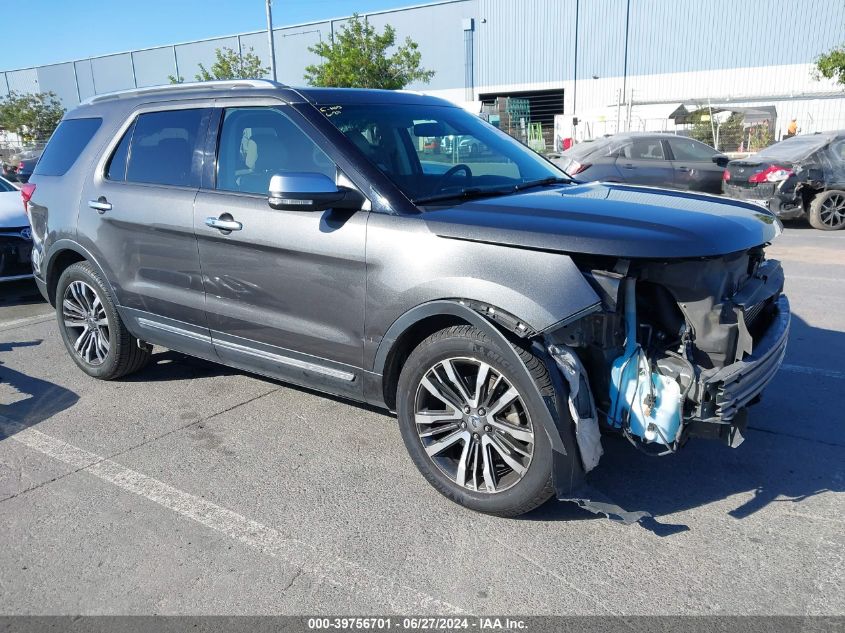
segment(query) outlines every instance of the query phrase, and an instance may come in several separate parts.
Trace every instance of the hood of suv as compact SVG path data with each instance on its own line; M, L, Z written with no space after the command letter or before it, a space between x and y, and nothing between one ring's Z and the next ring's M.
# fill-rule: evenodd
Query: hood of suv
M633 258L677 258L717 256L740 251L769 242L782 231L779 221L766 210L739 201L707 195L604 183L588 183L533 190L506 196L469 201L453 208L439 208L424 213L423 217L433 232L444 237L555 251Z

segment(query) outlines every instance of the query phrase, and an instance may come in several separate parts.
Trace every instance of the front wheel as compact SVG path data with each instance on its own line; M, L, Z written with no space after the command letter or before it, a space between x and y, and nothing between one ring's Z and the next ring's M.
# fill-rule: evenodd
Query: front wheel
M86 261L70 265L61 275L56 290L56 309L59 329L67 351L76 364L88 375L105 380L118 378L142 368L150 360L150 350L139 347L138 340L128 332L118 313L107 286L95 268Z
M470 326L455 326L435 333L420 344L405 362L398 385L397 406L403 440L415 465L429 482L446 497L473 510L501 516L516 516L532 510L549 499L553 494L551 445L540 420L540 412L532 411L526 396L529 389L539 388L542 395L553 395L553 388L544 364L524 349L515 348L532 375L535 384L530 384L522 371L512 366L498 346L481 331Z

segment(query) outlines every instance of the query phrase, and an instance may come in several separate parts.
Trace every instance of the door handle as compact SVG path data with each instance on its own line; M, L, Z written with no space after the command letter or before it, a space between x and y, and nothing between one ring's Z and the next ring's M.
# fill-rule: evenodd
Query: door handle
M105 196L101 196L96 200L90 200L88 203L89 208L97 210L99 214L102 214L113 209L112 204L108 202Z
M623 168L628 169L633 169L635 168L633 164L629 163L625 164L623 164Z
M223 214L220 218L210 217L206 218L205 223L209 227L228 232L242 230L243 226L242 223L235 221L227 214Z
M691 170L687 167L685 166L681 166L676 169L681 172L688 172Z

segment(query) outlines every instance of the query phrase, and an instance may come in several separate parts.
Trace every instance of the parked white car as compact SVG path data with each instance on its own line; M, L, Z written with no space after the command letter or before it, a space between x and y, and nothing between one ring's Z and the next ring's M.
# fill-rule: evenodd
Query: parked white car
M7 180L0 178L0 282L32 278L31 257L32 241L29 220L24 210L21 192L17 187Z

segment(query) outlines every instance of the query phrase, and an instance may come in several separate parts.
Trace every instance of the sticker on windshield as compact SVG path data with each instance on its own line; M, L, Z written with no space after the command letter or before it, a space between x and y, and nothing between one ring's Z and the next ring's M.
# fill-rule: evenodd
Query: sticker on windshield
M321 113L323 113L327 118L331 118L333 116L340 115L342 112L342 106L338 105L331 106L324 106L319 108Z

